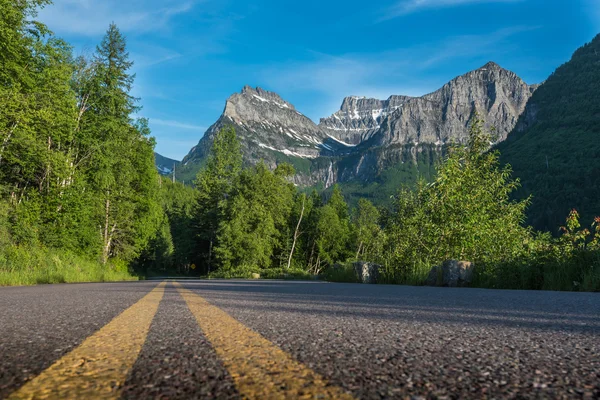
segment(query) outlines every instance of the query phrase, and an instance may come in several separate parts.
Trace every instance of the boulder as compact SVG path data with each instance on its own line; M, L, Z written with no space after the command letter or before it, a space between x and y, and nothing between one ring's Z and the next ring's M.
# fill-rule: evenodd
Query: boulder
M435 265L431 270L425 284L429 286L461 287L469 286L472 281L473 273L473 263L467 261L445 260L441 267Z
M365 262L354 262L353 265L354 270L359 282L361 283L374 284L378 282L379 276L379 271L381 266L373 263Z
M260 279L260 274L256 273L252 273L251 275L252 279Z

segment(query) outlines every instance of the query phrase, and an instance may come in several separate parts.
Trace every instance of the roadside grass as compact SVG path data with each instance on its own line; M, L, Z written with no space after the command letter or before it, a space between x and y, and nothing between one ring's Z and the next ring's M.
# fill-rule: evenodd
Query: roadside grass
M100 262L91 261L71 253L46 248L24 247L9 245L0 248L0 286L24 286L40 284L88 282L129 281L139 279L130 274L126 265L121 263L104 266Z
M212 272L208 275L208 278L229 279L252 279L254 274L259 274L261 279L274 279L297 280L313 280L315 277L302 269L298 268L278 268L262 269L245 265L228 270L220 270Z
M509 262L486 265L475 263L473 281L471 287L495 289L570 291L600 292L600 251L578 251L566 256L558 256L554 254L536 254ZM379 283L419 286L424 285L431 269L429 264L416 264L400 267L382 266L380 270ZM351 283L359 282L351 262L337 264L327 267L321 275L323 279L330 282Z
M330 282L349 283L358 283L359 281L358 276L357 276L352 263L345 263L341 264L336 264L325 269L322 274L325 280Z

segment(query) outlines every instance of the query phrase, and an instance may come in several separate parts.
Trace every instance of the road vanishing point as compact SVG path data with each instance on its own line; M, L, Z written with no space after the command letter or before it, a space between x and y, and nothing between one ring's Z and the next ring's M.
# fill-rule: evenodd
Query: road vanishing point
M564 398L587 399L600 398L600 293L547 292L345 284L294 281L166 280L118 283L57 285L0 288L0 398L17 399L175 399L179 398L258 399L345 399Z

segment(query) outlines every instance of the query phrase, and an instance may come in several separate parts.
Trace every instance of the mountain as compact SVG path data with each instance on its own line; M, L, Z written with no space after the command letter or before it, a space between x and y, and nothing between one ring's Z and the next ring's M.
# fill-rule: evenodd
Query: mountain
M323 178L311 171L314 159L342 154L352 146L331 137L306 116L296 110L294 106L275 93L247 86L239 93L235 93L227 99L222 115L207 131L199 142L182 161L181 177L194 175L202 165L209 151L216 132L228 125L233 125L241 142L245 163L254 164L262 160L273 168L280 162L291 162L300 173L296 179L298 184L310 185Z
M466 139L469 124L476 114L485 120L486 126L495 128L498 141L504 140L514 126L537 85L529 86L515 74L491 62L482 67L454 79L435 92L420 97L392 96L386 100L370 99L353 96L345 98L339 111L316 124L275 93L247 86L227 100L221 116L183 160L179 176L187 179L195 174L206 158L215 133L226 125L233 125L241 141L245 162L250 165L262 160L272 167L282 162L289 162L295 166L297 173L294 180L297 185L326 188L341 182L356 191L377 197L386 197L401 184L414 182L418 177L430 177L445 145L451 142L461 142Z
M556 232L572 208L577 209L582 216L582 225L588 226L595 216L600 216L600 34L590 42L576 51L570 61L561 66L535 91L515 128L506 141L497 146L503 162L511 164L515 175L522 180L522 188L516 195L522 199L532 194L532 203L529 209L529 222L536 228Z
M163 156L155 152L154 154L155 158L155 164L157 169L161 175L168 175L172 174L174 169L180 164L180 161L174 160Z

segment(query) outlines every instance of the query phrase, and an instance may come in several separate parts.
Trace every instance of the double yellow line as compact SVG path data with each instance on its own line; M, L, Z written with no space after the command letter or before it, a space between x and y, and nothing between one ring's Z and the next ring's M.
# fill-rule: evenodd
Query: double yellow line
M139 355L160 302L163 297L166 283L162 282L134 305L130 307L93 335L88 338L78 347L66 355L10 396L9 399L117 399L120 395L120 391ZM339 387L331 385L321 376L309 368L296 361L288 354L256 332L245 326L195 293L185 289L178 282L173 282L203 331L232 377L242 398L253 399L273 399L320 398L352 399L353 397Z

